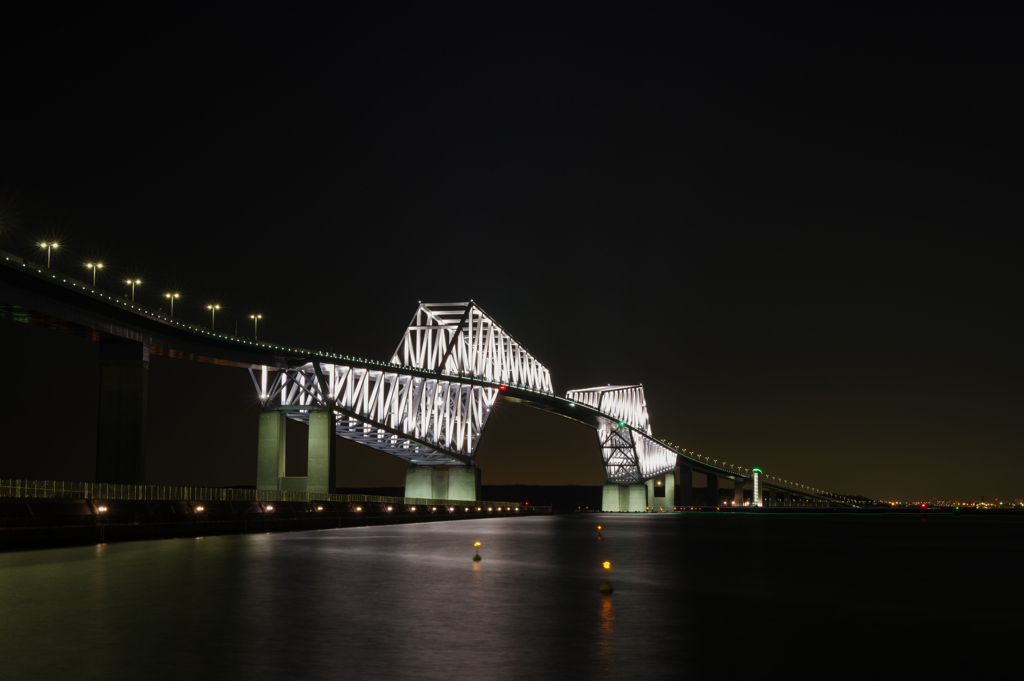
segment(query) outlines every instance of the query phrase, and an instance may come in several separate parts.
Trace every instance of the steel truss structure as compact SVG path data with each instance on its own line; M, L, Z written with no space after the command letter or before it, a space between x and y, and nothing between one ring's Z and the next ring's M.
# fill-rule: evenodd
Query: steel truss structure
M653 439L642 385L630 386L607 386L568 391L566 398L589 406L602 413L597 431L608 483L640 483L651 478L674 470L677 460L677 453Z
M550 394L552 390L550 372L478 306L471 301L467 303L420 304L391 360L391 364L401 364L423 369L431 369L452 375L465 376L526 388Z
M473 465L477 445L500 389L495 383L506 383L541 392L551 393L550 372L474 303L420 304L389 365L380 362L379 367L312 362L269 374L265 366L259 379L250 371L264 409L282 410L292 419L308 424L311 411L333 411L336 435L418 465Z

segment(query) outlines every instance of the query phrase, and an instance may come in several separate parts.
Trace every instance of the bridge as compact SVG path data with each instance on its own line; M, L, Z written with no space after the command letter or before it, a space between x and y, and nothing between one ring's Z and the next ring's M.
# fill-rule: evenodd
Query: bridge
M858 505L853 499L691 452L654 437L642 385L604 386L569 390L564 397L554 394L549 370L474 301L419 304L388 362L256 341L189 323L15 255L0 250L0 316L91 339L100 344L100 394L98 414L97 482L141 484L144 477L142 452L151 354L248 369L260 406L257 461L257 489L324 494L334 490L337 436L407 461L406 497L473 501L480 498L480 470L476 465L477 445L498 400L520 403L591 427L606 473L602 508L606 511L668 510L694 507L693 473L706 475L708 506ZM308 476L286 477L285 420L308 425ZM721 499L719 480L732 481L733 499Z

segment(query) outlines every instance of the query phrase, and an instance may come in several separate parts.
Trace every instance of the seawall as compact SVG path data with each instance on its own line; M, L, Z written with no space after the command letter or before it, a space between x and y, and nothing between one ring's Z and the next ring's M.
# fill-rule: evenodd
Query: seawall
M522 517L550 513L550 509L514 509L506 507L428 506L379 502L357 502L163 501L20 498L0 499L0 550L39 548L134 540L290 531L503 517Z

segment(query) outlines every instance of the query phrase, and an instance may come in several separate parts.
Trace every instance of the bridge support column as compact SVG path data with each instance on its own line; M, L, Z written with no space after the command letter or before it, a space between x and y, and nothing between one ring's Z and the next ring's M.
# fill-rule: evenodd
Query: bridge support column
M689 465L678 463L676 469L679 475L679 480L676 489L676 505L681 506L693 506L692 477L692 469Z
M646 484L646 492L647 508L652 511L660 509L665 509L672 510L675 500L675 474L672 472L667 474L648 480Z
M140 342L120 339L100 340L99 357L99 387L96 482L143 485L144 479L144 436L148 397L149 347Z
M733 506L742 507L744 503L744 485L742 481L736 480L738 481L734 481L734 491Z
M306 481L306 491L310 493L333 493L336 482L336 444L335 421L333 410L309 412L308 471Z
M643 484L619 484L609 483L603 487L602 512L645 512L648 506L647 485Z
M603 486L602 495L602 512L620 512L620 500L619 485L610 483Z
M285 437L286 416L283 412L275 411L263 411L259 416L258 448L257 490L280 490L280 479L285 477L286 448Z
M770 507L774 507L778 505L777 494L775 490L768 490L768 496L769 494L768 504Z
M717 474L706 474L707 480L706 488L707 493L706 506L717 506L720 504L719 483Z
M481 499L481 470L475 466L464 466L456 467L452 466L448 471L447 492L447 499L458 501L476 501Z
M449 471L439 469L433 466L425 466L411 465L406 471L405 498L448 500L449 482ZM477 499L464 499L468 501Z
M649 505L647 495L647 486L643 484L631 484L620 487L620 506L622 511L629 512L646 512Z

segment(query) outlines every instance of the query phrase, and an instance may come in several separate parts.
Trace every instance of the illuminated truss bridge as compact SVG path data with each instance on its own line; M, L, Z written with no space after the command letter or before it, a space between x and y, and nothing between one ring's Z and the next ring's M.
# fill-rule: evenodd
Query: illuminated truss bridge
M151 354L249 369L261 404L260 471L267 471L269 485L300 484L284 474L284 417L310 424L310 469L316 451L318 473L301 484L306 490L328 489L334 480L333 434L432 470L443 464L457 470L473 468L480 438L497 399L518 402L581 422L595 430L609 483L630 486L664 476L677 468L708 475L709 486L721 476L742 486L753 482L756 500L760 486L788 496L857 505L858 501L675 447L653 437L642 386L606 386L568 391L565 398L553 394L549 370L474 302L419 305L389 362L275 344L217 332L15 255L0 250L0 316L100 342L101 392L133 397L100 405L98 417L97 480L127 484L142 484L144 458L138 425L145 420L146 369ZM133 372L104 370L109 366L132 364Z
M674 470L678 453L652 437L642 386L613 386L570 391L564 400L553 395L549 370L475 303L471 302L420 304L389 363L310 361L281 370L263 366L259 377L250 369L263 409L285 411L289 418L308 423L312 412L332 411L336 435L418 465L473 465L479 440L498 396L563 415L596 428L609 482L637 483Z

